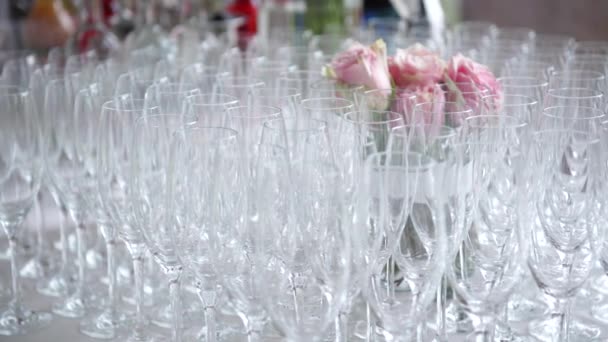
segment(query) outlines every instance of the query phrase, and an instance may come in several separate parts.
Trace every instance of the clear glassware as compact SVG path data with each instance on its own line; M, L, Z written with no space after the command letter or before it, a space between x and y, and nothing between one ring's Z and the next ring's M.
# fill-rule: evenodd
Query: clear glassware
M534 128L533 121L537 119L537 114L540 109L538 100L528 96L522 95L504 94L498 95L494 95L484 96L482 99L481 115L506 115L513 116Z
M199 125L209 127L220 127L225 126L228 118L227 111L231 108L240 106L237 98L229 95L217 93L204 93L202 94L192 95L187 97L185 107L186 105L186 110L185 114L198 122Z
M317 98L310 98L302 101L300 107L301 113L308 118L310 118L323 121L327 123L327 130L330 136L334 136L339 128L343 118L347 113L355 111L355 107L354 102L340 97L319 97Z
M355 97L356 98L355 94L364 90L364 86L356 86L344 85L334 80L322 79L318 81L311 84L307 94L309 94L308 98L326 98L333 97L342 98L350 101L356 103Z
M298 115L302 101L302 93L298 88L277 86L275 87L270 87L256 88L253 93L253 107L258 106L265 106L276 107L280 109L283 116L288 117Z
M189 96L196 95L201 93L200 89L194 84L156 82L149 86L145 94L145 107L158 107L162 114L167 114L180 115L184 113L186 100Z
M247 317L243 322L252 324L246 328L253 333L261 331L254 321L256 314L250 311L253 305L250 298L255 296L255 292L249 293L251 289L247 286L250 282L240 277L247 268L247 264L238 263L235 252L242 256L248 250L226 242L240 237L240 213L246 199L230 189L245 187L242 171L241 147L236 130L220 127L205 127L198 125L189 126L173 135L172 150L176 167L169 181L173 189L169 195L175 199L175 242L179 258L186 269L194 273L195 285L204 308L205 318L205 341L214 341L226 339L217 326L216 317L216 307L218 303L218 285L222 284L231 299L233 305L241 317ZM224 193L223 200L219 203L215 203L214 197L217 192Z
M54 80L47 85L45 103L45 120L44 135L47 139L46 144L49 151L46 160L46 167L51 183L72 219L76 223L77 267L77 282L73 291L67 298L63 298L53 306L53 312L61 316L70 317L84 317L87 307L94 306L96 294L86 288L86 222L87 218L84 198L82 198L81 187L85 185L88 178L85 162L76 155L76 140L71 138L70 131L74 122L74 102L78 87L80 73L74 73L67 78Z
M320 70L315 70L299 69L297 70L284 72L280 74L276 82L278 87L286 87L298 89L303 98L309 98L311 94L309 94L311 85L316 82L320 81L323 77Z
M549 87L553 89L556 88L588 88L603 91L607 85L606 77L603 71L601 72L588 69L581 70L571 69L563 71L557 70L550 74L549 79Z
M135 186L131 176L134 160L134 148L132 141L136 121L144 115L157 115L161 110L157 107L145 107L142 100L130 102L130 106L123 108L117 103L113 101L106 102L103 106L100 118L99 139L99 148L97 156L97 168L98 190L104 207L107 212L111 222L117 229L118 235L125 243L133 262L136 314L131 332L127 331L127 336L120 337L125 341L134 342L143 342L160 341L159 337L149 331L148 324L144 311L144 266L147 249L145 245L141 227L134 217L135 211L131 196Z
M87 88L83 89L76 95L74 117L73 124L82 130L74 137L77 142L74 152L85 161L87 171L90 176L86 183L81 186L83 198L105 242L108 291L107 299L100 311L94 313L80 321L80 332L90 337L102 339L111 339L119 336L119 329L125 326L128 317L119 310L119 297L117 279L116 252L117 242L117 230L110 220L109 215L102 203L101 196L98 190L97 167L97 155L99 140L102 134L99 130L103 127L100 123L100 114L104 105L105 98L101 92L100 84L94 83ZM126 109L130 103L125 101L119 106Z
M22 225L36 198L40 185L43 167L44 149L43 132L34 101L29 93L18 86L1 86L0 91L0 109L2 113L2 146L0 150L2 161L0 169L1 176L0 207L0 222L8 237L9 243L12 284L12 296L7 308L3 308L0 314L0 335L19 335L39 330L49 325L52 319L49 313L33 311L26 308L23 303L17 253L16 249Z
M476 186L468 192L457 189L465 195L470 194L473 205L472 220L458 249L455 260L451 261L448 267L447 277L458 296L462 298L472 318L475 328L469 339L483 341L494 341L496 325L501 310L516 287L527 274L525 259L527 251L518 213L523 202L519 196L522 192L519 184L523 176L521 172L524 155L522 151L526 147L525 130L526 123L515 117L506 115L482 115L468 118L465 123L465 132L458 156L460 163L469 162L469 167L460 170L465 179L475 179ZM497 184L505 184L500 190Z
M602 91L596 89L588 88L575 87L573 88L558 88L548 89L543 106L545 107L560 106L574 106L591 107L599 109L605 109L606 103L605 97Z
M181 72L180 83L185 84L193 84L197 86L202 93L214 94L219 92L219 78L222 75L226 76L226 74L219 74L217 70L213 68L210 68L201 63L194 63L183 68Z
M370 111L358 112L354 111L344 115L337 132L332 141L333 149L336 163L341 171L344 186L345 200L350 203L356 203L360 182L363 176L364 166L365 161L370 154L388 149L387 144L391 130L404 124L403 117L397 113L385 111ZM355 301L367 284L368 269L369 265L370 245L374 245L370 237L363 235L351 235L353 245L359 248L353 249L350 270L350 277L347 300L335 322L334 336L337 340L345 341L350 339L354 326L349 323L349 318ZM356 206L352 205L346 208L350 215L356 215ZM366 226L361 222L361 229L372 229ZM367 325L370 326L372 322L368 320Z
M323 138L323 125L296 132L285 132L279 135L295 138L296 142L288 147L291 151L272 154L276 159L266 160L258 168L257 195L260 201L259 210L260 230L253 238L261 252L256 261L255 283L263 291L260 295L266 311L279 331L287 336L289 341L319 341L336 317L346 298L350 263L350 235L351 224L344 217L339 172L331 160L330 147L327 140ZM302 153L294 153L296 146L302 148ZM282 144L279 149L288 145Z
M390 341L426 340L424 328L425 319L429 305L434 298L444 270L446 254L446 238L443 223L445 219L438 185L442 183L442 172L436 172L435 163L429 158L417 153L388 151L370 155L366 163L365 183L366 193L362 193L371 203L364 207L376 206L365 214L363 221L373 221L381 232L384 241L371 256L368 284L365 289L365 295L372 309L379 318L384 338ZM410 291L397 291L391 276L392 272L386 272L386 266L392 256L403 273L404 280ZM422 211L412 212L415 202L420 208L425 207L423 216L418 216ZM408 221L412 222L414 231L405 232Z
M227 75L219 77L220 92L226 94L236 97L241 105L250 105L253 101L253 94L256 89L261 88L265 86L264 82L261 80L245 76L237 76Z
M544 103L544 97L549 85L548 81L531 76L507 76L498 78L498 82L501 86L502 90L505 95L521 95L530 97L536 100L540 104Z
M532 191L528 195L534 206L530 206L524 217L531 226L527 230L530 246L528 258L528 264L539 287L554 300L553 312L549 317L531 322L529 326L530 334L541 341L573 341L592 340L600 334L599 328L571 320L572 298L580 289L588 278L592 269L597 261L597 252L603 241L603 234L597 230L593 207L596 202L596 191L586 191L588 185L593 189L602 182L598 177L600 158L597 137L587 132L568 129L554 129L535 133L531 150L531 162L527 168ZM584 179L585 186L580 186L576 179ZM574 200L563 200L567 197Z
M187 121L181 113L181 104L175 104L178 108L172 107L160 108L163 113L176 113L173 114L145 115L137 120L131 144L135 147L133 157L133 166L130 172L130 178L133 183L133 191L129 196L133 206L134 220L141 229L145 245L150 251L168 280L171 303L171 341L181 341L183 337L183 316L181 296L181 284L183 269L183 265L179 257L175 243L175 233L180 223L173 218L174 205L167 202L174 190L170 181L172 175L174 164L171 152L172 138L175 132L195 122ZM208 334L211 338L215 337Z

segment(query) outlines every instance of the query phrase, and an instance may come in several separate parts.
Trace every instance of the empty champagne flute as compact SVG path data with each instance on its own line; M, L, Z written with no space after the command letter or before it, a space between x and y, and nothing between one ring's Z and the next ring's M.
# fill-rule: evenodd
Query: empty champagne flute
M114 101L108 101L103 105L100 120L97 160L97 173L98 189L104 208L107 212L111 223L116 227L118 235L125 243L133 261L136 314L131 332L123 340L130 342L151 342L160 340L157 336L148 330L148 323L144 313L144 260L147 250L139 222L135 218L135 210L130 198L135 186L131 176L134 161L132 139L135 129L135 122L144 115L158 115L160 109L156 107L149 107L144 110L145 106L143 100L131 102L131 106L122 108L120 104Z
M11 273L12 279L12 299L0 314L0 335L21 335L41 329L49 325L51 321L51 314L29 310L23 304L17 254L17 243L25 218L32 207L38 193L42 174L44 153L44 145L39 117L31 94L17 86L1 86L0 90L1 132L0 136L2 140L0 154L2 161L0 165L0 223L8 237L9 243Z

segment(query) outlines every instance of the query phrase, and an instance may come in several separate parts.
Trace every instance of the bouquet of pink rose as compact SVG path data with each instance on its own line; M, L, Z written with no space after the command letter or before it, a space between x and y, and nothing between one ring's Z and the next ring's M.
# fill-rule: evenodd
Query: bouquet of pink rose
M386 46L383 40L378 40L369 47L358 43L352 44L348 49L337 54L328 65L323 68L323 75L346 86L363 86L368 94L367 109L382 110L389 110L402 114L407 123L414 121L427 123L447 120L440 113L452 110L446 106L469 106L472 110L467 113L476 113L480 106L482 96L490 96L493 107L500 108L502 93L496 78L487 66L478 63L460 54L453 56L446 62L439 55L420 44L416 44L405 49L398 49L394 56L387 56ZM414 118L411 106L417 103L433 104L433 115ZM407 105L404 99L411 99L415 98L414 104Z

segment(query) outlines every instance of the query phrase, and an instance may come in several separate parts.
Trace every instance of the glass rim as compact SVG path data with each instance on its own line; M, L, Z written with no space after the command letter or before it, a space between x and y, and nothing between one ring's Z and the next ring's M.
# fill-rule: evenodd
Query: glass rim
M351 101L343 98L337 97L313 97L311 98L303 99L299 105L304 109L320 111L325 111L338 110L350 108L354 108L354 103ZM333 101L338 104L331 106L322 106L318 105L314 106L309 104L315 103L316 101L327 102Z
M459 102L451 101L436 102L430 101L425 102L421 102L414 105L414 112L431 113L434 111L432 110L428 110L420 109L424 106L439 104L444 104L444 108L446 104L453 104L459 106L465 106L466 108L462 110L454 111L444 111L443 114L448 115L459 114L472 113L473 109L469 105L465 103L465 104Z
M606 113L602 110L597 108L586 106L550 106L552 107L547 107L542 110L542 115L553 118L561 119L566 120L593 120L602 118L606 117ZM567 108L572 108L573 110L578 112L582 110L587 113L591 112L596 114L595 115L582 117L562 117L548 112L552 111L563 110Z
M519 94L494 94L490 95L482 96L481 101L484 102L488 99L494 98L503 99L502 104L503 108L506 107L528 106L533 105L538 105L539 101L535 98L530 96ZM526 99L526 102L519 103L515 104L507 104L504 100L507 98L515 98Z
M377 165L376 168L391 168L411 170L412 169L431 169L435 167L437 163L434 159L424 154L418 152L408 151L380 151L378 152L372 152L366 157L365 162L368 166L366 167L369 168L371 164L376 164L372 161L375 159L384 158L379 160L386 160L386 156L392 155L411 156L416 157L419 162L418 165L411 165L408 163L405 165Z
M242 105L240 106L230 107L226 109L226 113L232 117L243 118L255 119L266 118L278 118L282 115L282 111L279 107L263 105L256 105L250 106ZM248 110L255 110L256 114L260 110L268 110L269 113L272 112L271 114L259 115L242 115L240 114L243 109ZM231 112L237 112L234 114Z
M254 94L254 97L261 97L266 98L270 97L277 98L290 97L295 96L302 95L302 92L298 89L294 87L277 87L266 86L262 87L257 87L256 86L255 91L274 90L281 92L281 93L287 91L287 94L283 94L280 96L261 94Z
M527 123L515 116L502 114L498 114L494 115L476 115L465 118L465 124L467 127L487 129L500 128L522 128L527 126ZM497 125L488 126L487 124L471 124L476 120L480 120L485 118L490 119L494 118L498 120L485 121L488 122L499 122L499 124ZM511 122L505 123L504 120L510 120Z
M389 124L396 121L402 121L403 119L402 115L396 112L385 110L381 111L377 111L373 111L374 114L378 113L382 113L384 115L389 115L394 114L394 117L389 119L371 121L367 120L356 120L352 118L353 115L358 114L365 114L367 111L351 111L347 113L343 116L343 119L348 122L356 124L363 124L361 123L377 125L378 124ZM361 115L361 117L367 117L367 115Z
M146 106L146 100L142 99L134 99L130 98L128 99L129 103L133 104L137 104L136 108L131 107L129 108L123 108L119 105L120 101L117 97L111 96L108 100L104 101L101 107L103 111L104 110L111 110L125 112L144 112L148 109L159 108L159 106ZM153 115L158 115L156 114L150 114ZM85 88L81 90L86 90Z
M592 88L576 87L563 87L559 88L554 88L548 89L546 95L549 96L561 99L585 99L602 98L604 94L603 92ZM592 94L588 95L574 95L560 94L556 94L556 92L564 92L569 90L576 91L588 92Z
M0 84L0 96L4 97L19 96L27 96L31 94L28 88L13 84ZM67 82L69 81L65 80L63 80Z
M541 140L539 137L550 134L564 134L564 136L569 135L573 135L575 134L580 136L584 136L590 139L584 141L589 144L600 143L600 137L588 132L579 130L566 129L562 128L563 129L546 129L538 131L532 132L532 139L536 141Z
M290 117L277 117L264 121L263 127L275 131L279 131L283 130L287 132L305 132L322 131L327 132L327 123L326 121L310 118L303 118L295 116ZM284 124L286 120L303 120L307 122L314 122L320 124L316 127L302 128L297 128L293 129L287 128ZM273 124L277 123L284 123L279 127L277 127Z
M584 69L576 69L572 70L555 70L550 73L550 80L555 78L560 79L570 79L571 81L584 80L602 80L606 79L605 74L597 71ZM588 74L588 77L576 77L572 78L567 76L574 75L579 75L577 74L583 75Z
M238 104L240 100L234 96L228 94L220 93L201 93L197 94L188 95L187 99L190 104L202 106L219 106L228 105L233 103ZM198 99L205 98L203 99L212 98L216 98L225 99L219 103L196 102L194 102L198 97Z
M229 140L237 140L239 136L239 132L234 129L228 127L222 126L205 126L195 124L191 125L185 125L179 129L185 132L204 131L212 131L225 132L229 134L219 139L220 141ZM173 132L176 133L178 132Z
M310 88L314 90L325 89L329 88L333 90L335 85L340 83L336 80L328 79L322 79L324 78L317 80L309 85L309 89ZM348 85L347 84L346 89L353 91L357 90L364 89L364 85Z
M533 76L519 76L516 75L512 76L506 76L497 78L498 83L503 87L510 88L528 88L537 87L548 86L549 82L547 80L543 80ZM512 84L507 81L517 80L522 81L528 80L531 83L523 84Z
M424 127L424 128L428 127L433 128L439 128L441 132L445 132L440 134L433 134L433 137L436 137L445 139L455 137L457 136L457 131L452 127L445 125L441 125L430 123L416 123L412 124L407 124L396 126L391 128L390 133L392 135L404 135L403 129L412 128Z
M199 87L194 84L189 83L175 82L158 82L154 81L156 82L150 85L146 89L146 95L151 88L157 88L161 94L182 94L194 91L199 90Z

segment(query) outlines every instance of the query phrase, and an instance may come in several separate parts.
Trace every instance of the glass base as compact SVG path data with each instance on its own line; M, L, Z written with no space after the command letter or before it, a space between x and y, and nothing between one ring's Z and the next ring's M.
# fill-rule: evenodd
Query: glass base
M559 321L558 317L553 317L546 320L540 320L532 321L529 326L529 331L530 335L540 341L547 342L551 342L558 341L560 332ZM569 325L569 341L590 341L595 339L600 336L601 330L599 327L572 319Z
M116 341L125 342L171 342L171 338L152 332L151 332L147 329L143 334L139 335L133 332L128 335L121 336L115 339Z
M107 310L99 314L87 317L80 322L80 332L87 336L98 339L113 339L119 334L119 330L126 326L130 320L124 313L118 312L118 310L113 313Z
M608 324L608 304L603 304L601 305L594 305L591 310L592 317L603 323Z
M73 285L71 281L65 276L61 274L56 274L48 278L42 279L37 283L36 290L41 294L52 297L59 297L64 296L73 291Z
M92 295L86 295L82 296L74 294L59 302L54 304L52 308L52 312L57 315L68 318L80 318L84 317L88 309L95 308L95 307L99 308L102 303L95 303L96 298Z
M509 303L508 302L509 308L508 310L509 314L509 321L520 322L525 321L529 321L533 319L537 319L547 315L549 311L549 306L545 302L538 300L534 300L527 298L519 296L513 296Z
M592 288L597 291L604 295L608 295L608 276L604 275L600 275L596 277L594 277L591 281L591 288Z
M32 258L24 264L19 273L22 278L35 279L42 279L45 274L45 270L46 266L41 262L39 258Z
M37 331L45 328L50 325L52 318L52 314L45 312L37 312L29 310L22 310L22 314L18 318L15 314L15 310L10 309L0 315L0 335L6 335L10 336L15 335L21 335Z

